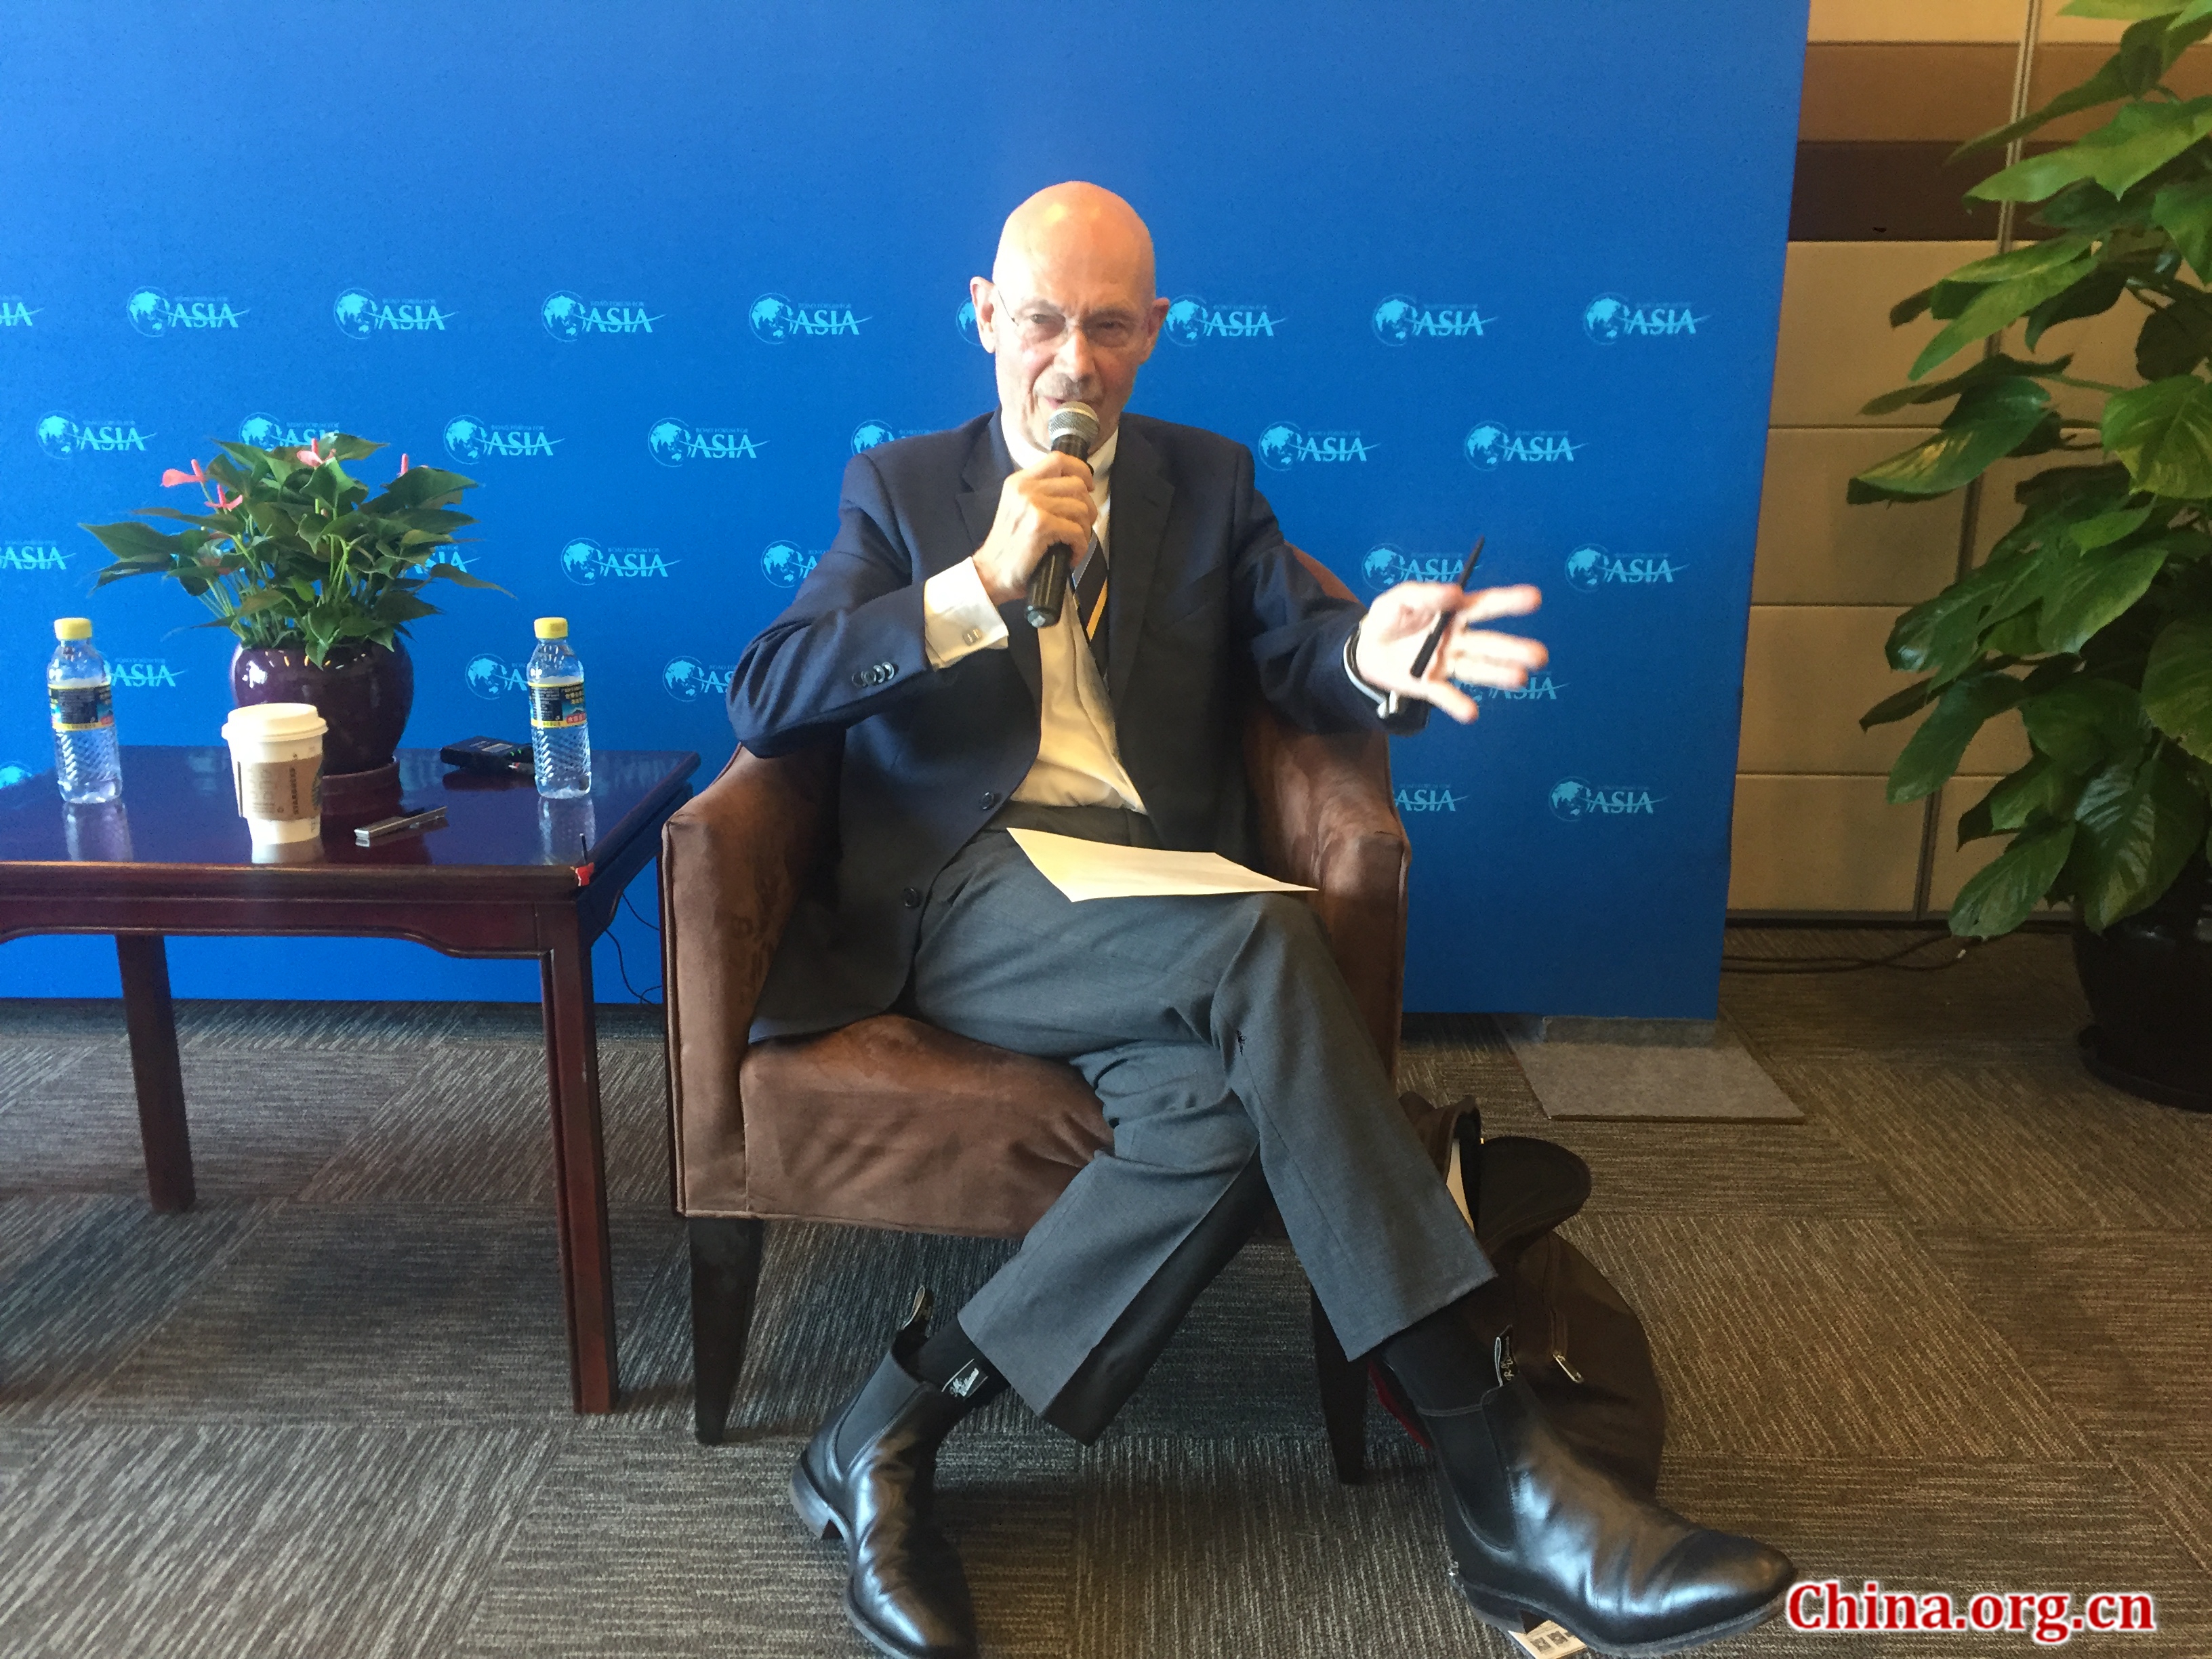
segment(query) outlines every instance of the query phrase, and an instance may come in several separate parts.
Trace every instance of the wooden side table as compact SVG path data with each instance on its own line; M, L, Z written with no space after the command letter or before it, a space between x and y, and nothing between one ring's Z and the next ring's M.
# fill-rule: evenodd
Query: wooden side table
M629 880L658 854L661 823L689 797L698 755L676 751L595 752L592 794L573 801L542 801L529 781L446 772L432 750L401 751L404 811L447 806L447 825L368 849L353 844L352 823L325 816L324 837L301 863L257 864L244 822L236 816L227 750L223 747L125 747L122 799L104 807L68 806L48 774L0 793L0 939L35 933L112 933L117 943L151 1200L158 1210L190 1208L195 1188L164 942L165 935L364 935L408 938L453 956L536 958L540 963L557 1194L557 1227L576 1411L607 1413L617 1399L617 1372L590 952ZM402 810L386 802L368 817Z

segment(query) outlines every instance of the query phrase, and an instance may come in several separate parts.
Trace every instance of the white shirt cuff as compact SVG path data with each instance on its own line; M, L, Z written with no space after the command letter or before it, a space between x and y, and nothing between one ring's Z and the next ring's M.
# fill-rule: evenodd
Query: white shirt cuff
M971 559L965 559L926 580L923 598L926 650L932 669L943 669L980 649L1006 648L1009 633Z
M1388 720L1400 714L1401 701L1400 693L1378 691L1362 678L1353 665L1353 648L1358 635L1356 629L1346 640L1341 655L1346 675L1353 687L1375 705L1379 719Z

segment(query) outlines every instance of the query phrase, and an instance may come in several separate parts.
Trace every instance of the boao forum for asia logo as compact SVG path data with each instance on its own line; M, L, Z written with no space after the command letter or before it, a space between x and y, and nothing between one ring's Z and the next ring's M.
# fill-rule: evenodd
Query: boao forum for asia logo
M142 430L134 420L117 418L80 422L66 413L54 412L40 418L33 430L40 447L50 458L70 459L81 454L146 453L149 440L158 434Z
M768 544L760 557L763 576L773 585L785 589L794 588L814 569L821 556L820 550L809 550L791 541L779 540Z
M1289 319L1267 305L1250 302L1217 306L1197 295L1178 296L1170 306L1163 325L1163 332L1174 343L1189 348L1209 339L1245 340L1273 337Z
M0 295L0 328L33 327L33 319L45 307L31 307L20 295Z
M666 578L677 561L666 559L658 548L607 547L588 538L576 538L564 544L558 556L563 573L574 584L588 586L607 580Z
M486 422L473 416L456 416L443 428L443 442L452 458L465 464L478 463L489 457L551 458L559 439L552 438L544 428L535 423Z
M651 313L641 301L588 300L565 289L549 295L540 307L540 320L550 337L564 343L574 343L587 336L652 334L654 324L664 319L665 313Z
M526 692L526 665L510 662L497 654L478 653L469 659L463 670L465 683L472 694L487 700L496 700L510 694Z
M1463 449L1469 464L1480 472L1495 471L1505 465L1547 465L1572 462L1588 442L1574 443L1565 431L1516 429L1497 421L1482 421L1470 429L1463 441Z
M1378 302L1370 314L1370 324L1376 338L1388 346L1402 346L1419 339L1456 339L1482 337L1487 326L1498 320L1495 316L1484 317L1473 302L1446 305L1426 304L1408 295L1393 294Z
M57 542L40 539L0 538L0 574L64 573L68 569L70 553Z
M1656 816L1656 806L1665 799L1644 787L1616 785L1596 786L1577 776L1568 776L1553 786L1547 798L1553 814L1562 821L1572 823L1599 817L1648 817Z
M226 329L236 331L248 309L235 307L224 296L170 296L157 288L142 287L133 290L125 301L125 313L133 329L147 337L160 337L173 332L188 332Z
M1687 569L1687 565L1661 556L1617 557L1598 544L1588 544L1577 548L1565 558L1565 580L1577 591L1590 592L1609 586L1644 587L1672 584Z
M690 655L680 655L671 659L664 667L662 680L665 690L676 702L690 703L709 696L720 697L727 695L736 665L708 665Z
M855 455L898 439L924 434L930 428L898 428L885 422L870 420L860 422L854 430L850 441L852 451Z
M666 467L680 467L689 460L726 461L757 459L766 442L752 438L747 428L696 426L672 416L653 422L645 439L653 459Z
M1381 446L1364 439L1358 430L1308 430L1292 423L1278 422L1264 428L1255 447L1259 460L1273 471L1287 471L1303 464L1328 465L1365 462Z
M364 340L382 333L443 332L456 313L431 299L380 299L359 288L343 289L333 302L333 321L340 331L350 338Z
M335 422L289 420L263 411L257 411L242 419L238 428L238 441L261 449L283 449L313 446L325 434L342 429Z
M748 321L756 337L766 343L782 344L797 338L857 337L870 318L857 315L848 302L795 301L774 292L761 295L748 309Z
M1594 343L1610 345L1624 340L1696 336L1698 325L1711 320L1709 316L1695 314L1689 304L1676 302L1632 302L1617 295L1608 294L1598 295L1584 309L1582 320L1586 333Z

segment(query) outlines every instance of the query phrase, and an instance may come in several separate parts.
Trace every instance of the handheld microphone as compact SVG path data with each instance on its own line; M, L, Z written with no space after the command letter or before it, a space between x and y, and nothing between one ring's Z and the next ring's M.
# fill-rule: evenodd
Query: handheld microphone
M1053 544L1031 574L1026 588L1026 617L1034 629L1057 625L1064 604L1073 551L1066 544ZM1071 402L1061 406L1050 416L1048 428L1048 446L1054 452L1087 461L1099 429L1094 410L1084 403Z

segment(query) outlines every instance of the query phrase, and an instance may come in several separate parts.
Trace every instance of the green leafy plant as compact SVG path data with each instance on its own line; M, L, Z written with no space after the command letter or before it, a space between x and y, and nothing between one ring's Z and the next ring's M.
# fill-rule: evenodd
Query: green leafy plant
M386 446L337 432L305 448L271 450L229 442L204 471L199 462L163 472L163 487L198 484L208 510L198 514L165 507L140 509L141 515L181 520L188 528L168 535L138 520L83 526L115 556L95 586L143 574L169 575L216 613L207 626L228 628L246 647L302 648L319 666L338 647L367 641L391 647L409 623L437 611L420 593L431 580L445 580L477 589L496 586L433 556L474 519L453 508L474 480L433 467L410 467L403 454L400 472L378 494L349 473L343 464L368 457Z
M1985 721L2015 715L2024 723L2032 757L1962 816L1960 841L2008 836L2007 848L1962 887L1949 913L1954 933L1988 938L2015 928L2045 898L2073 902L2096 932L2156 901L2207 840L2212 762L2212 97L2181 100L2162 83L2182 50L2212 33L2212 0L2075 0L2069 15L2133 20L2114 56L2088 79L2025 118L1963 146L1960 155L2012 143L2062 115L2116 102L2111 118L2077 141L2008 165L1966 192L1981 200L2033 205L2046 236L1963 267L1892 309L1893 326L1928 316L1942 325L1912 365L1911 386L1873 400L1867 413L1951 402L1934 434L1850 481L1851 501L1923 501L1965 488L2001 458L2050 455L2054 463L2017 487L2021 515L1978 568L1899 619L1886 647L1892 666L1925 677L1866 714L1863 728L1927 712L1890 772L1888 799L1911 802L1942 787ZM2124 301L2144 309L2135 354L2142 385L2112 386L2069 376L2070 357L2033 360L2043 335L2056 324L2106 313ZM2054 386L2101 396L2099 418L2065 418L2053 404ZM1963 371L1924 385L1922 378L1979 343L1983 355ZM1996 349L1998 336L2017 325L2025 358Z

